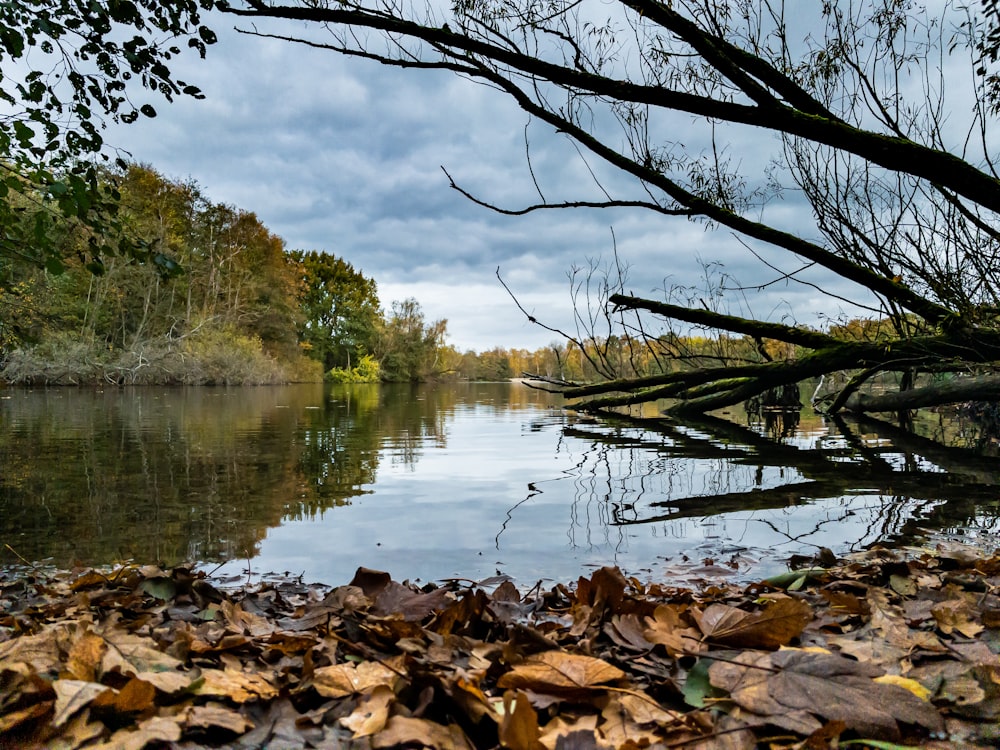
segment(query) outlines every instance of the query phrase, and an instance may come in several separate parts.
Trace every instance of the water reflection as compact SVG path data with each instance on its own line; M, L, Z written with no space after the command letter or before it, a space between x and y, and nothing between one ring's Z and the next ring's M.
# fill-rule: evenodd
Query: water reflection
M110 562L118 559L231 561L225 569L235 574L250 564L255 571L288 570L333 583L347 581L358 564L387 569L400 578L483 577L504 571L519 580L573 579L589 566L618 564L630 572L675 573L682 562L713 558L760 574L780 568L787 557L829 547L839 554L878 542L917 543L930 531L989 537L997 532L999 472L995 461L907 435L875 421L828 422L806 411L794 420L749 421L744 415L687 422L599 422L562 412L544 394L515 384L466 385L94 390L6 390L0 403L0 541L31 561L49 558L57 565ZM0 562L13 563L13 554L4 549Z

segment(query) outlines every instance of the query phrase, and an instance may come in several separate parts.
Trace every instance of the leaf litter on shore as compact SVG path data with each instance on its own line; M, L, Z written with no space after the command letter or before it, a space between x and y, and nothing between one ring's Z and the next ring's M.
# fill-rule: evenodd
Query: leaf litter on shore
M0 747L104 748L373 748L406 747L546 750L577 748L817 748L841 746L992 746L1000 737L1000 555L978 556L954 544L905 555L878 549L827 568L811 568L748 585L715 582L689 588L626 578L617 568L603 568L571 585L520 592L509 580L480 587L455 581L421 587L393 581L387 573L360 568L350 584L332 589L287 578L229 590L190 568L127 565L110 571L19 572L0 575Z

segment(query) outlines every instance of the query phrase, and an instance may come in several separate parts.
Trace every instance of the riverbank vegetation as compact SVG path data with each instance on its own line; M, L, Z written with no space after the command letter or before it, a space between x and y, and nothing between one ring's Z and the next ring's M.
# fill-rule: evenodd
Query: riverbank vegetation
M57 264L9 254L0 256L0 375L6 382L28 384L257 384L330 380L342 382L415 381L454 375L457 354L446 345L446 321L428 322L414 298L395 303L387 316L380 308L376 284L338 256L320 252L291 251L249 211L212 202L195 183L167 179L149 166L131 165L119 174L107 175L119 193L117 230L141 241L165 260L159 264L108 253L95 260L87 254L86 233L63 222ZM34 208L49 215L59 207L41 203Z
M392 581L387 573L360 568L350 584L332 588L278 576L257 586L230 580L228 590L192 569L126 565L112 570L20 574L0 579L1 742L22 747L276 747L316 746L549 749L577 745L596 748L677 747L986 747L996 743L1000 704L996 643L1000 627L1000 556L984 557L954 544L904 554L875 550L838 562L827 552L790 573L747 585L719 583L705 564L703 584L692 588L625 577L617 568L603 568L573 585L520 590L505 576L476 585L459 580L421 588Z

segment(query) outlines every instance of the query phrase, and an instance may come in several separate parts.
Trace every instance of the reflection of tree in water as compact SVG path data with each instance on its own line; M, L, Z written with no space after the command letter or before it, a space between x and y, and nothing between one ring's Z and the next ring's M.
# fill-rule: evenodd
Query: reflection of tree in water
M706 540L739 545L751 524L765 528L789 550L830 545L833 538L845 549L881 542L910 544L932 531L956 532L964 528L995 529L1000 523L997 495L1000 473L994 462L963 449L944 447L869 419L825 425L811 419L794 425L773 412L770 418L750 419L753 429L711 416L683 424L659 419L652 430L647 419L640 425L624 420L612 425L574 423L565 428L565 436L588 445L574 472L575 500L569 526L574 543L582 530L593 534L587 523L597 521L607 541L610 527L644 526L666 536L692 538L700 531ZM577 508L588 508L586 519Z
M413 445L415 449L393 454L395 460L416 461L419 441L444 439L443 416L456 398L440 392L427 400L395 406L377 386L326 391L319 385L290 388L226 388L8 391L0 406L0 538L28 560L51 559L62 566L77 560L103 562L124 558L147 560L223 560L252 555L268 529L285 519L310 517L362 493L373 483L384 445Z

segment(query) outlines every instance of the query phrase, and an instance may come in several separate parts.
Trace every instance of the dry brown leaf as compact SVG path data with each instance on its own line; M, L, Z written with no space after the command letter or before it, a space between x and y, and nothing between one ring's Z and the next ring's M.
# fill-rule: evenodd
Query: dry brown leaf
M383 730L388 720L389 709L395 698L395 692L387 685L377 685L361 701L353 713L346 717L341 717L338 722L353 732L353 739L370 736Z
M654 723L660 725L667 725L684 720L684 714L665 709L651 697L643 693L631 692L618 692L615 698L625 712L635 723L640 725Z
M775 649L786 645L800 635L813 616L812 609L802 600L791 598L782 598L774 600L759 612L748 612L723 604L712 604L699 615L693 612L700 628L706 639L726 645L748 648Z
M950 634L956 631L967 638L974 638L984 630L984 626L972 621L974 611L968 602L958 599L953 599L937 603L930 611L940 631L945 634Z
M65 723L77 712L89 704L99 695L106 691L107 687L99 683L77 680L54 680L52 687L56 694L55 711L52 722L55 727L60 727Z
M139 672L135 676L153 685L157 691L169 695L175 695L187 690L200 679L197 673L189 672L167 671L165 672Z
M166 743L179 741L182 733L179 725L174 719L162 717L153 717L140 723L135 730L123 729L115 732L107 742L87 747L87 750L143 750L148 744L156 742Z
M60 657L60 651L58 645L58 632L56 628L50 628L36 635L25 635L0 643L0 669L6 668L10 665L19 662L31 665L37 673L44 675L48 673L54 676L61 670Z
M632 747L650 747L663 739L656 730L641 726L633 720L615 695L602 710L602 720L598 727L601 736L611 747L618 748L627 746Z
M211 729L221 729L238 735L243 734L255 726L252 722L237 711L218 704L210 704L203 706L193 706L188 708L179 719L186 728Z
M143 680L134 678L129 680L121 690L116 692L110 689L106 689L101 693L93 698L89 706L95 711L110 712L116 714L138 714L146 711L152 707L156 692L154 686Z
M337 698L367 691L381 685L393 688L399 676L392 668L378 662L366 661L359 663L349 662L316 669L313 676L313 687L322 697Z
M786 650L773 653L744 653L736 657L737 664L718 661L709 668L710 680L715 687L728 691L732 699L745 709L787 728L786 720L791 716L803 727L795 730L808 735L822 725L815 719L809 732L803 730L810 724L803 715L843 722L867 738L897 740L900 736L898 722L922 726L933 731L943 729L942 720L933 705L919 699L903 688L890 684L877 684L873 678L880 675L882 670L835 655L794 650Z
M78 633L69 652L66 664L66 670L77 680L88 682L95 681L101 677L100 668L103 657L108 647L104 639L99 635L88 629Z
M257 638L268 636L276 630L275 623L263 617L246 611L238 604L226 600L221 603L220 608L225 622L229 629L237 634Z
M663 604L656 607L652 617L645 618L646 626L644 633L645 638L652 643L664 646L670 656L676 657L688 653L697 653L705 650L708 646L701 642L700 633L683 622L681 614L682 610L677 605Z
M237 703L242 703L259 699L268 700L277 696L278 690L260 674L239 672L232 669L219 670L215 669L204 669L201 674L202 682L196 686L192 692L198 695L209 695L225 697Z
M532 707L526 694L509 690L503 694L503 705L504 713L498 730L500 742L502 746L511 750L538 750L542 747L539 740L540 734L537 712Z
M516 665L513 670L501 676L497 683L500 688L526 689L538 692L560 692L596 688L608 683L622 679L626 675L620 669L600 659L556 650L544 652L531 657Z
M388 722L384 730L373 737L372 748L389 748L412 743L440 750L472 750L472 744L457 725L444 726L425 719L397 716L393 716Z

